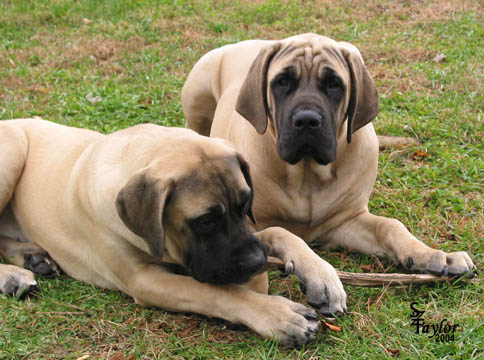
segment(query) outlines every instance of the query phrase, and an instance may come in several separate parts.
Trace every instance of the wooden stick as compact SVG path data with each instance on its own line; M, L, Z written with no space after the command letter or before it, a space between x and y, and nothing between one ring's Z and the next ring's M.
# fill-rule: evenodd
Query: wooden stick
M339 271L337 272L343 284L361 286L381 286L383 285L392 286L410 284L420 284L442 282L447 282L450 278L428 274L420 274L382 273L354 273Z
M393 286L409 284L420 284L441 282L445 282L453 278L426 274L420 274L382 273L356 273L337 271L338 274L343 284L359 286L380 286L384 285L389 286ZM269 256L264 270L277 269L284 270L285 265L280 259Z

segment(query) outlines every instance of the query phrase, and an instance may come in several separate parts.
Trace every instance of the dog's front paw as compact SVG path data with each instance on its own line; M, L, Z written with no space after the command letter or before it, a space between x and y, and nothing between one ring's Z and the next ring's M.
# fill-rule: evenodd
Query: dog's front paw
M346 293L334 267L318 256L316 256L310 260L307 260L298 264L292 261L286 262L286 271L295 273L300 280L300 285L301 289L306 296L306 300L308 304L319 310L323 314L329 316L342 316L347 313L346 300Z
M272 338L278 341L280 345L291 347L300 347L315 340L319 327L317 315L315 311L303 305L280 296L265 296L268 300L263 308L261 313L256 315L256 323L251 326L255 331L267 338Z
M11 265L0 264L0 292L18 297L23 297L35 288L37 284L34 278L34 275L31 271L23 269L19 267Z
M433 250L427 253L408 257L405 265L410 269L430 273L441 276L460 276L470 272L475 269L475 266L467 253L463 251L459 252L446 253L440 250Z

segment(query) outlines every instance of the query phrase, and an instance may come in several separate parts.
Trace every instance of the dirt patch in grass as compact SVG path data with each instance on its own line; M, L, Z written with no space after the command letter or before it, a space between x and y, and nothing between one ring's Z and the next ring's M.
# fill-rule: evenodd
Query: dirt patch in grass
M404 92L410 90L431 97L440 95L442 91L455 92L463 91L472 92L479 92L482 88L482 84L479 80L484 75L484 66L481 64L470 64L466 65L467 70L457 69L462 74L457 78L444 84L438 81L433 81L429 80L425 73L420 71L415 71L415 64L422 63L429 63L437 69L447 69L450 75L453 71L447 63L439 64L434 64L432 60L435 54L429 50L425 49L417 49L413 50L403 50L397 55L391 55L396 53L391 51L378 54L375 60L370 59L367 63L370 72L377 83L379 91L381 95L390 95L396 92Z
M98 69L108 73L120 73L125 70L120 64L127 53L138 51L145 46L145 40L141 37L133 36L125 40L120 40L99 36L91 37L85 36L73 38L68 38L59 33L38 33L29 40L37 43L35 46L12 50L8 50L4 52L4 56L11 59L18 66L24 65L47 69L55 68L60 69L68 69L82 62L92 61ZM32 61L37 62L32 65Z
M432 88L432 84L423 76L414 73L409 67L397 68L381 64L377 65L370 66L370 72L377 83L380 95L390 95L396 92L404 92L410 90L417 92L421 92L427 89Z
M388 48L383 51L380 50L367 55L367 56L363 53L362 55L367 59L366 63L368 66L382 64L390 65L393 67L396 65L409 64L417 62L427 61L431 61L434 56L435 56L430 49L418 45L414 47L404 48Z
M483 88L484 68L484 64L482 61L479 63L466 64L466 70L462 74L458 80L446 85L446 90L459 92L460 91L473 92L477 92L482 94Z
M201 49L204 47L201 45L206 43L207 36L206 29L196 28L192 26L186 26L181 29L181 33L183 34L183 47L189 47L195 49Z
M4 79L0 81L0 88L2 89L6 89L4 88L11 90L22 88L25 86L25 80L19 77L13 75L9 75ZM0 92L1 95L3 93L1 92Z
M378 0L373 0L367 1L363 0L349 1L350 0L338 1L334 0L329 2L323 0L315 2L314 7L324 9L341 7L348 18L356 22L367 22L376 17L386 17L388 23L395 27L400 28L403 26L413 26L419 23L439 22L450 18L459 12L474 12L482 15L484 8L482 2L476 1L464 1L454 0L443 2L439 0L407 0L409 1L400 0L383 3Z
M124 41L97 36L93 38L81 38L73 40L67 46L58 59L53 59L51 66L59 68L68 68L80 61L87 58L95 62L96 66L102 68L107 68L107 71L122 72L123 68L119 65L118 67L108 64L121 61L127 52L138 51L145 46L144 38L134 36Z
M25 88L26 80L14 75L10 75L0 81L0 104L1 104L5 104L10 101L16 101L20 98L22 93L20 90ZM1 105L0 106L0 111L2 110Z

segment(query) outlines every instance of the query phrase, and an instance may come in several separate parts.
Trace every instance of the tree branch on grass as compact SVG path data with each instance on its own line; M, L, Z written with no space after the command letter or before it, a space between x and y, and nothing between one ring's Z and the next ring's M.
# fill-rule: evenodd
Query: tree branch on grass
M445 276L439 276L428 274L412 274L390 273L357 273L338 271L337 272L343 284L358 286L394 286L412 284L424 284L450 281L455 278ZM269 256L264 270L278 269L284 271L285 265L280 259Z

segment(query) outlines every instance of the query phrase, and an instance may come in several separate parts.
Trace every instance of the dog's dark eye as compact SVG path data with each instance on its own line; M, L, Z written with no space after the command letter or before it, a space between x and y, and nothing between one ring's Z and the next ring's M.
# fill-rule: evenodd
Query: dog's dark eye
M238 206L239 210L241 211L243 216L245 216L248 212L250 208L251 201L252 195L251 193L244 193L240 195L240 202Z
M277 80L277 84L281 87L285 87L289 86L290 82L290 80L288 76L280 76Z
M282 93L287 92L292 90L296 87L298 80L297 74L293 68L290 67L285 69L275 76L271 81L271 88L275 91L279 91Z
M217 229L218 225L218 224L214 216L210 215L204 215L197 219L195 223L196 225L197 230L201 232L202 233L208 234L213 232Z
M340 80L336 77L332 77L325 79L323 83L323 88L326 93L331 96L335 96L340 94L343 89L343 86Z
M248 199L248 200L244 202L240 208L242 211L242 215L244 215L245 216L248 212L250 208L250 199Z

